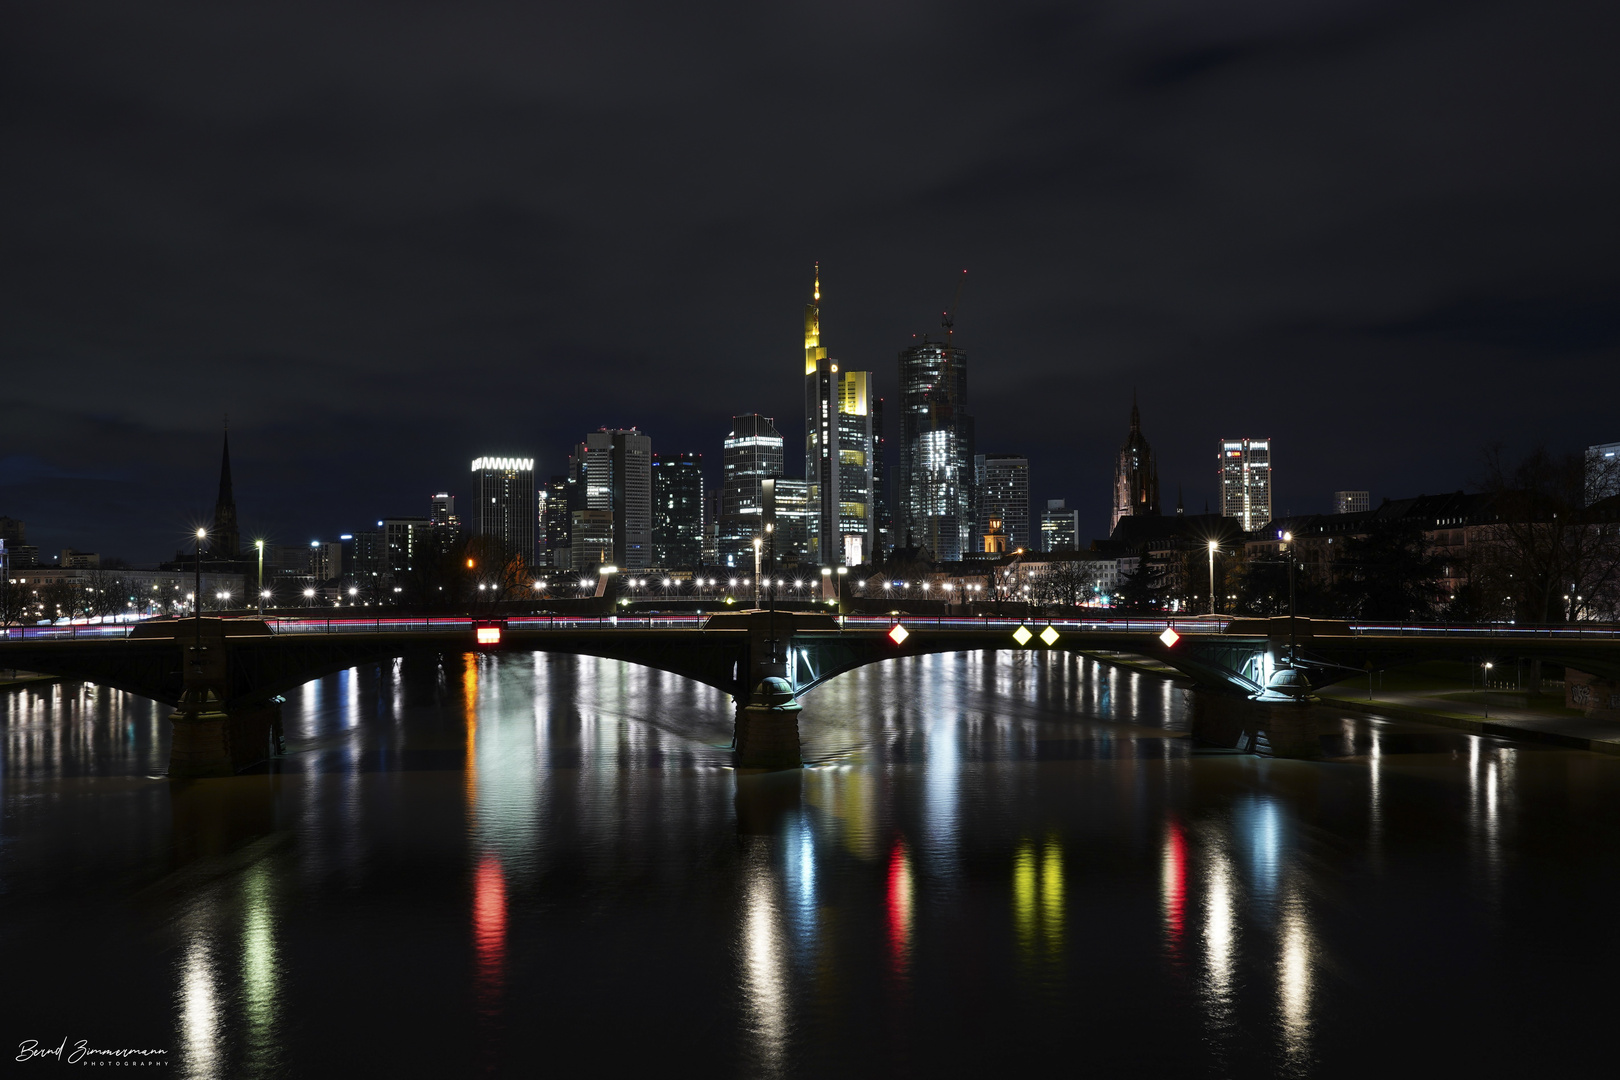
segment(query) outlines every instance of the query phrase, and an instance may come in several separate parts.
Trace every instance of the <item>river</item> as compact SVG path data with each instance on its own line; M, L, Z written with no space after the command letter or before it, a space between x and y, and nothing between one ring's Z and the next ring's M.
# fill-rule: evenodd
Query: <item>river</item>
M1342 757L1308 763L1198 748L1189 737L1186 692L1151 675L1054 652L938 655L891 661L845 674L804 696L804 770L746 775L731 769L728 699L705 686L616 661L510 652L361 667L304 685L283 707L288 755L234 779L169 782L167 709L117 691L72 682L0 691L0 1046L155 1049L176 1077L553 1075L986 1076L1036 1070L1095 1076L1586 1075L1608 1058L1619 945L1609 923L1620 879L1620 760L1346 714ZM33 1059L17 1075L51 1072L56 1059Z

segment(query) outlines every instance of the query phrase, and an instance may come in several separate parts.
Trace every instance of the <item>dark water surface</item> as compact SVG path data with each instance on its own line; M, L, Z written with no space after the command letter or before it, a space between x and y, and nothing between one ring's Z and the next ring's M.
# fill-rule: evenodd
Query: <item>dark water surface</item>
M1198 751L1189 743L1184 692L1157 678L1058 654L927 656L863 668L807 694L801 727L810 769L744 776L730 769L728 699L676 677L606 660L507 653L356 669L307 685L284 707L289 755L269 770L230 779L169 783L166 708L95 686L45 685L0 692L0 1059L19 1076L59 1072L55 1061L11 1062L24 1040L168 1049L174 1077L551 1075L878 1076L1002 1075L1019 1069L1097 1076L1591 1076L1611 1069L1620 949L1620 760L1347 717L1346 758L1309 763Z

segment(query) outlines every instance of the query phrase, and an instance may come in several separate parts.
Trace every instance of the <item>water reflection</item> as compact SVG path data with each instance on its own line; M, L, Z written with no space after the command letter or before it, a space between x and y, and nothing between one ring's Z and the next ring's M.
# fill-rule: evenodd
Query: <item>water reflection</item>
M788 1030L788 964L779 908L770 862L770 841L764 837L743 837L743 865L742 918L738 951L741 958L743 1013L747 1041L744 1052L751 1058L759 1075L779 1076L785 1071Z
M1185 959L1185 927L1187 884L1187 846L1185 834L1179 821L1173 818L1166 822L1162 856L1161 881L1161 909L1164 926L1166 951L1173 965L1179 968Z
M1044 981L1049 983L1061 964L1066 927L1064 871L1061 845L1056 837L1048 837L1039 849L1033 841L1025 840L1018 845L1014 856L1013 905L1016 937L1021 961L1028 967L1042 962L1047 969Z
M166 729L96 691L30 689L7 698L0 741L0 894L10 928L1 959L10 969L95 971L108 999L172 1036L177 1070L196 1076L284 1075L344 1052L359 1028L375 1032L378 1075L454 1075L515 1064L539 1028L624 1055L627 1071L655 1071L689 1043L725 1058L714 1070L735 1075L993 1074L997 1065L1070 1063L1109 1040L1173 1048L1138 1071L1157 1076L1171 1053L1212 1075L1306 1074L1421 1028L1478 1016L1477 1000L1511 996L1529 950L1511 913L1551 926L1568 904L1596 911L1616 883L1617 842L1601 829L1620 789L1608 760L1352 721L1343 736L1361 757L1319 764L1193 754L1173 737L1178 703L1156 679L1053 655L933 657L850 674L817 690L805 709L818 768L749 778L718 767L728 716L720 694L614 661L498 654L356 669L292 694L286 713L297 747L274 774L172 787L133 774ZM1545 979L1541 995L1589 1026L1605 1000ZM1459 1071L1489 1073L1490 1052L1458 1038ZM1444 911L1445 931L1408 948L1422 912ZM255 860L249 847L278 829L290 835L284 849ZM1596 934L1568 970L1592 952L1607 971L1608 945ZM129 902L168 874L186 886ZM1535 843L1534 883L1523 853Z
M184 1077L211 1080L223 1074L221 996L213 954L213 935L207 910L199 904L185 922L183 952L179 968L179 1065Z
M244 914L241 950L241 965L243 1017L245 1023L246 1063L251 1074L268 1076L279 1059L281 1048L277 1030L277 1018L280 1010L279 989L280 964L275 934L271 872L262 859L253 865L244 877L242 904Z
M1298 889L1291 887L1283 899L1279 931L1279 951L1277 968L1279 1009L1281 1021L1281 1057L1292 1072L1303 1073L1311 1063L1311 1013L1313 946L1304 898Z
M913 885L910 855L903 840L897 838L892 847L888 863L886 893L886 908L890 975L903 984L908 977L911 959L913 920Z

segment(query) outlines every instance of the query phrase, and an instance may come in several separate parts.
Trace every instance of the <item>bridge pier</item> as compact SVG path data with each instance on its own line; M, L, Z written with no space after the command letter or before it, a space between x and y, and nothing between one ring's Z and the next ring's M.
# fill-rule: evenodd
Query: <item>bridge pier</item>
M171 716L170 778L227 777L273 756L279 748L282 730L279 701L265 704L227 706L228 670L225 623L219 619L192 621L175 627L175 641L182 654L184 688L178 708Z
M1192 736L1204 743L1277 757L1308 760L1322 758L1322 736L1336 737L1344 714L1314 701L1264 701L1198 688L1191 691Z
M800 713L791 660L794 635L797 630L836 630L838 619L822 613L751 611L717 613L705 623L707 629L748 631L747 659L737 670L741 687L733 697L738 705L734 731L735 763L739 769L787 769L803 767L798 725Z

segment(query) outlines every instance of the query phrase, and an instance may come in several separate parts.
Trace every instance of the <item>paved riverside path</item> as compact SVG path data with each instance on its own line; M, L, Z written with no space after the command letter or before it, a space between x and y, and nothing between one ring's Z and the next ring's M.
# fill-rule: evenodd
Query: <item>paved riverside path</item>
M1620 755L1620 722L1580 717L1552 716L1507 704L1508 694L1504 692L1504 702L1490 701L1486 718L1479 703L1451 700L1443 696L1458 690L1410 691L1377 690L1369 701L1364 690L1358 695L1348 682L1317 691L1322 700L1351 710L1434 723L1482 734L1544 742Z

